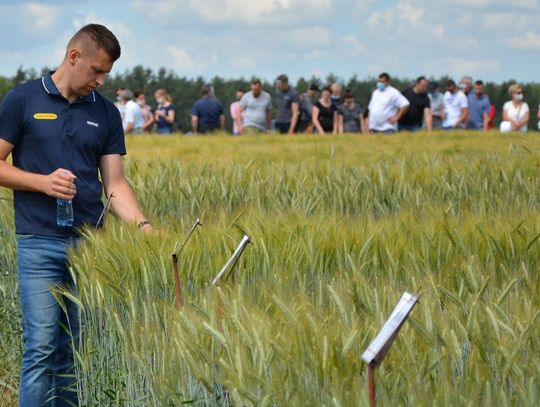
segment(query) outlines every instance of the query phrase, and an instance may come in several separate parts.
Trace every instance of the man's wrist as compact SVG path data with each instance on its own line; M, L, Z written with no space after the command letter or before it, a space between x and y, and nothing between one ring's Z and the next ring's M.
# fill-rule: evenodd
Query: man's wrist
M151 227L151 222L146 219L145 219L141 221L137 224L138 229L142 229L145 225L150 225Z

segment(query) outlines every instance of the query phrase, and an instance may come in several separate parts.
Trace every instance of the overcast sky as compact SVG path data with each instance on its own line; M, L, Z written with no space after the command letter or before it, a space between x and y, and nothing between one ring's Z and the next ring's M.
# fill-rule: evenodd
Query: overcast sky
M217 75L227 78L259 76L269 80L281 73L287 73L292 80L313 75L324 77L331 72L346 80L355 74L361 79L386 71L395 76L412 78L422 74L438 76L447 74L457 79L465 73L475 78L499 82L510 78L525 82L540 82L540 0L225 0L107 0L56 0L36 2L0 0L0 75L12 76L18 67L40 69L44 66L56 67L62 59L67 41L76 30L86 23L95 22L107 25L119 38L123 55L113 68L113 72L126 70L138 64L155 69L163 66L183 76L211 78Z

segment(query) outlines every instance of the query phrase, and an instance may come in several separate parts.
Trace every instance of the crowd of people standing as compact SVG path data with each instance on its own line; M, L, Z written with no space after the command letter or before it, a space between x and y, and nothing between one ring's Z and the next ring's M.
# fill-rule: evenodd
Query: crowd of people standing
M443 130L464 129L487 131L493 128L496 109L486 93L484 81L465 76L457 83L450 79L445 84L444 93L440 89L440 84L421 76L409 87L400 91L393 87L389 73L380 73L367 106L362 108L351 90L344 90L339 83L333 83L321 89L316 83L311 84L304 93L299 94L289 82L287 75L279 75L276 80L274 102L270 93L264 90L260 79L252 79L249 91L237 88L236 99L230 106L229 111L233 135L237 136L247 133L263 133L273 131L283 134L306 133L329 134L356 133L386 133ZM152 109L147 103L144 93L140 91L134 93L126 89L118 89L116 93L117 100L116 104L121 114L125 133L155 132L159 134L170 134L175 132L176 108L170 96L165 89L159 89L154 93L156 108ZM201 97L193 105L190 118L191 134L205 134L225 131L225 110L221 102L216 98L211 85L204 85L201 90ZM530 115L529 105L523 100L523 90L520 84L512 84L508 90L510 99L502 107L502 121L499 127L500 132L518 131L527 132ZM540 131L540 106L538 115Z

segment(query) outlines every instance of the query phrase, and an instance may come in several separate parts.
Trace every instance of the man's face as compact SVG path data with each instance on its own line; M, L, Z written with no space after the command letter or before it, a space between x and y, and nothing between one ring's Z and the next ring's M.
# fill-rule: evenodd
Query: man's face
M136 98L136 102L140 105L142 106L146 105L146 101L145 96L143 93Z
M447 89L451 94L455 93L457 89L455 84L449 84L447 85Z
M468 93L470 91L471 87L470 83L467 81L460 81L459 86L460 90L461 90L466 93Z
M347 98L345 99L344 100L344 104L349 107L353 106L354 104L354 98Z
M279 80L277 80L276 83L277 88L281 91L284 92L288 90L288 84Z
M258 84L251 84L251 90L254 96L256 97L260 95L261 94L262 88L261 84L257 83Z
M71 66L73 67L71 79L71 87L74 92L81 96L86 96L98 87L105 83L105 77L112 69L113 63L107 53L103 49L93 50L87 50L84 48L70 50L69 58Z
M428 88L428 84L427 80L422 80L418 82L416 86L416 90L418 94L424 94L427 92Z
M484 94L484 86L482 85L475 84L474 87L474 91L477 96L480 97Z
M337 85L333 85L331 86L332 96L335 97L340 97L341 95L341 87Z

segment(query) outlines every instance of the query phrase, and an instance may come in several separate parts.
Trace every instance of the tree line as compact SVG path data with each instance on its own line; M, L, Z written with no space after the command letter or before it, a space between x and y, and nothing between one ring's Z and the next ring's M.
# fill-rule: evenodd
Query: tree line
M180 76L173 71L162 67L155 72L149 68L138 65L131 69L109 75L104 86L99 91L114 102L116 88L126 88L133 91L140 90L144 91L150 106L155 107L156 103L153 97L155 90L159 88L165 88L171 96L176 107L177 117L176 127L181 131L185 132L190 130L190 114L193 103L201 97L201 89L204 84L209 84L213 86L216 97L223 103L226 114L227 129L232 127L232 122L228 112L229 105L235 100L235 93L237 89L249 90L251 78L227 79L217 76L209 80L202 77L192 78ZM305 92L311 83L315 83L321 88L333 82L340 82L344 89L350 89L353 93L357 102L363 107L367 106L376 81L375 77L360 79L355 75L347 80L334 75L330 75L325 78L312 77L308 78L301 77L296 83L291 83L300 94ZM485 90L497 112L495 122L496 127L502 119L502 105L509 99L508 87L517 80L509 80L501 83L486 82ZM0 101L10 89L18 84L40 77L51 70L46 66L39 72L34 69L24 69L20 66L13 77L0 76ZM521 83L524 94L524 101L528 103L531 112L530 116L529 129L537 129L537 113L540 101L540 83ZM392 78L392 85L399 90L403 90L413 84L415 78ZM263 89L275 97L274 83L263 79ZM440 89L443 93L449 76L445 76L437 78L430 77L439 83ZM460 78L454 78L457 83Z

